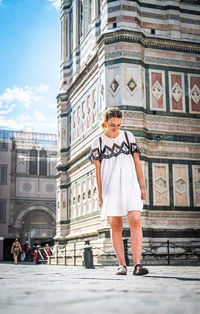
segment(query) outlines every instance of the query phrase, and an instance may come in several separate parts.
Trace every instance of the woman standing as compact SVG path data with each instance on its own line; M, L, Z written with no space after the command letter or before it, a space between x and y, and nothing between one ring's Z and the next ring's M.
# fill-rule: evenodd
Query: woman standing
M19 255L19 251L22 252L22 249L18 239L16 238L13 244L12 243L11 254L13 254L14 260L14 264L17 265L18 255Z
M145 200L146 194L144 183L143 173L139 156L139 150L132 132L121 131L122 113L118 108L108 108L104 116L104 120L102 127L106 130L103 134L95 139L92 145L90 156L96 167L96 176L99 198L99 205L102 209L102 218L109 216L112 233L112 242L119 264L116 275L127 275L127 270L124 253L124 248L122 236L122 217L127 216L131 234L131 243L134 265L133 275L144 275L148 273L148 269L143 267L140 263L143 236L142 232L140 214L143 209L143 200Z

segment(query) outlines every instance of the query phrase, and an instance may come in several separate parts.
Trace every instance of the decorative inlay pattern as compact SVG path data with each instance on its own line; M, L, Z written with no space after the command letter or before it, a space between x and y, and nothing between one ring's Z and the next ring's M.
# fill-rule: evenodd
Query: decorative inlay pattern
M50 193L54 192L54 185L52 184L47 184L45 188L48 193Z
M112 94L115 95L119 87L119 84L116 79L113 79L109 87Z
M165 211L151 211L148 210L144 211L144 217L148 218L165 219L200 219L200 212L189 212Z
M195 84L192 89L191 92L191 97L196 104L200 101L200 91L197 85Z
M150 10L147 11L149 12L144 12L137 7L130 5L121 4L119 5L113 6L108 8L108 12L111 13L119 11L121 11L136 12L139 17L143 18L154 19L164 21L162 20L169 21L178 21L181 23L200 25L200 21L199 19L195 19L187 18L186 17L175 14L165 14L150 12Z
M193 68L200 68L200 63L198 62L187 61L174 59L161 58L157 57L152 57L148 56L144 58L144 62L147 63L153 64L170 65L174 66L188 68L186 67Z
M129 57L135 59L142 59L143 55L139 52L123 50L119 51L116 51L109 53L106 54L105 57L106 60L111 59L119 58L122 57Z
M133 96L133 93L137 86L136 82L131 78L127 84L128 89Z
M133 59L138 59L143 61L144 63L149 64L156 64L160 65L173 66L187 68L200 68L200 64L199 62L187 61L175 59L171 59L156 57L149 56L145 56L145 57L139 52L129 51L124 50L120 51L116 51L109 53L108 52L105 56L105 60L114 59L124 57L129 57Z
M177 82L176 82L172 88L172 94L173 98L176 100L177 103L181 98L183 93L181 88Z
M200 113L200 75L194 74L188 74L188 78L189 100L189 109L191 113Z
M24 192L30 192L32 188L32 186L29 182L25 182L24 184L23 182L23 187L22 187Z
M129 119L143 120L143 121L148 123L165 124L175 125L192 126L200 126L200 119L193 119L174 117L163 116L153 115L149 115L144 113L133 111L125 111L127 110L123 111L123 117Z
M152 92L153 96L157 99L155 100L159 100L160 98L163 94L163 89L159 82L157 80L152 87Z

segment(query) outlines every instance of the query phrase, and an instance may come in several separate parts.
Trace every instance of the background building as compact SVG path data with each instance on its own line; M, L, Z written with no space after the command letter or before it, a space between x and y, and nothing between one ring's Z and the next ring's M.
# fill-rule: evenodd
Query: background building
M61 6L61 91L58 97L58 129L57 224L56 241L59 246L73 247L73 243L83 248L84 238L89 237L94 250L96 263L102 263L112 257L101 255L111 246L109 220L101 221L98 205L94 166L88 160L89 151L92 140L101 133L100 124L105 109L109 106L118 106L123 112L123 129L133 131L140 149L147 193L143 214L144 248L147 257L151 258L154 253L160 257L164 249L160 246L169 240L177 244L173 249L175 253L182 253L182 259L199 258L199 250L194 247L199 235L200 217L200 149L199 145L200 127L200 56L200 8L199 1L176 1L142 0L138 1L96 0L63 0ZM125 218L125 227L124 236L129 237L128 225Z
M46 242L52 242L55 232L56 200L56 180L55 176L56 172L56 152L57 146L56 139L56 135L52 134L46 134L27 132L0 130L0 238L0 259L10 259L10 248L15 237L19 237L22 244L28 241L32 245L35 241L39 243Z

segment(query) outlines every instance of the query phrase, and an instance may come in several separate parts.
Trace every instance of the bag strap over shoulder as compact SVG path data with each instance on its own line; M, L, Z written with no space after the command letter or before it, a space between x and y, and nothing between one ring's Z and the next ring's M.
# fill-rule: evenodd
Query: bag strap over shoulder
M100 153L102 150L102 140L101 136L99 136L100 148Z
M130 145L127 132L125 130L124 134L125 132L125 135L128 146Z

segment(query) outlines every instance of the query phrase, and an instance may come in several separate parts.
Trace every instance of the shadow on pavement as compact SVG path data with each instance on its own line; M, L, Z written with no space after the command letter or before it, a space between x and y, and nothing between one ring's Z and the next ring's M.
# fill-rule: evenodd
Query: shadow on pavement
M200 278L191 278L177 277L163 276L151 276L147 275L149 276L145 276L145 278L157 278L161 279L159 278L169 279L173 279L185 281L200 281Z

